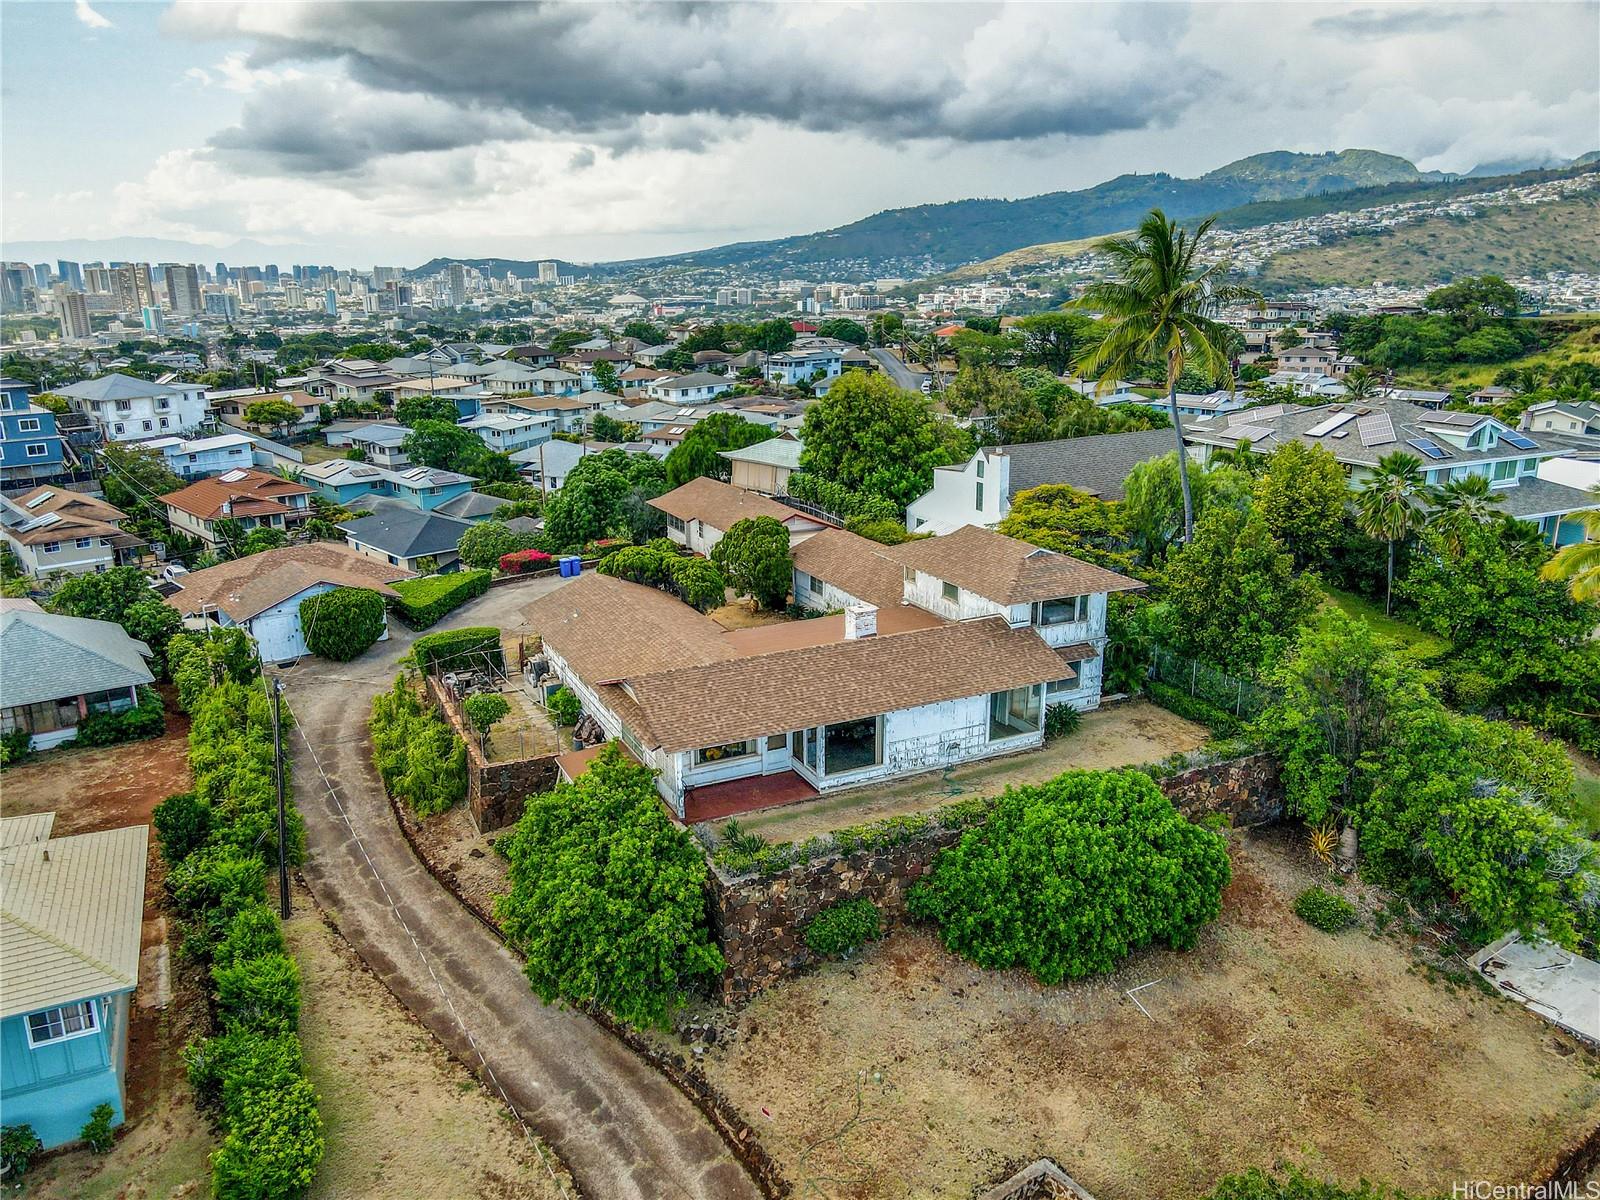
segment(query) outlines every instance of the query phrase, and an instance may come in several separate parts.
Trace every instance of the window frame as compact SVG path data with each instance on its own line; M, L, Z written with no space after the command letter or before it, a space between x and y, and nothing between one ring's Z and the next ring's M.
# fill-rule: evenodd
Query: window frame
M959 603L960 595L960 589L959 585L947 581L941 580L941 595L943 600L950 603Z
M743 742L732 742L714 746L698 748L694 751L692 766L696 768L718 765L725 762L736 761L759 756L761 752L755 741L746 738ZM710 752L716 752L716 756L712 758L704 757ZM734 751L734 746L743 747Z
M76 1001L27 1014L24 1020L26 1038L30 1049L38 1049L98 1033L102 1027L98 1005L94 999ZM47 1017L57 1013L59 1020L53 1023L61 1026L62 1032L41 1037L36 1036L35 1017ZM86 1017L87 1021L75 1030L67 1030L67 1010L76 1010L76 1016L81 1021Z

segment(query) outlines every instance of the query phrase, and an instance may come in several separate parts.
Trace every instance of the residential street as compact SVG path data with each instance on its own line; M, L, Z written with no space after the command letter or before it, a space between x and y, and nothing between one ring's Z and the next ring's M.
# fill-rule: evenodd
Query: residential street
M426 872L397 828L369 758L365 722L372 696L389 686L414 634L392 625L391 637L351 664L305 658L285 674L286 697L297 719L295 790L308 835L307 883L366 962L440 1039L474 1069L483 1057L491 1090L498 1084L528 1121L558 1152L587 1197L637 1197L752 1198L760 1193L699 1111L666 1080L586 1016L541 1003L531 991L516 958ZM564 580L552 579L490 591L434 628L511 623L512 614Z
M897 386L913 392L920 392L923 384L928 377L926 372L911 369L896 355L886 348L870 348L867 352L879 365Z

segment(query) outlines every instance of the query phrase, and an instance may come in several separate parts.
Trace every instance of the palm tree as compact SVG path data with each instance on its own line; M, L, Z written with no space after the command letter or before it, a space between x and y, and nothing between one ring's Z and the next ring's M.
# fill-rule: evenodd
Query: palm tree
M1392 588L1397 544L1408 536L1420 521L1422 502L1427 493L1420 459L1403 452L1394 452L1380 458L1373 473L1363 484L1356 497L1357 522L1364 534L1388 542L1388 559L1386 597L1386 615L1392 613Z
M1541 577L1551 580L1564 580L1573 599L1583 601L1600 599L1600 506L1575 514L1583 526L1588 540L1562 548L1541 569ZM1600 503L1600 484L1589 489Z
M1504 502L1504 494L1491 490L1487 476L1472 475L1461 479L1451 480L1429 493L1427 498L1431 509L1427 520L1441 531L1452 553L1458 553L1469 530L1485 525L1501 513L1494 507Z
M1260 297L1252 290L1224 282L1226 266L1216 261L1201 266L1197 255L1214 221L1208 217L1190 234L1157 209L1152 209L1132 236L1113 237L1098 244L1097 251L1111 260L1120 278L1092 284L1072 306L1101 313L1114 324L1100 344L1081 355L1074 365L1080 376L1098 378L1101 387L1119 377L1136 377L1142 364L1154 358L1165 363L1169 408L1177 447L1184 512L1184 543L1193 535L1194 505L1188 474L1182 423L1176 400L1179 375L1191 363L1217 384L1232 387L1233 374L1227 348L1233 339L1230 330L1216 320L1225 306Z
M1252 444L1249 439L1239 439L1231 449L1214 450L1209 456L1208 465L1234 468L1250 475L1255 475L1264 470L1267 464L1265 456L1254 453L1251 448Z
M1370 398L1377 392L1378 382L1370 368L1362 366L1351 369L1343 379L1344 399L1352 401L1362 401Z

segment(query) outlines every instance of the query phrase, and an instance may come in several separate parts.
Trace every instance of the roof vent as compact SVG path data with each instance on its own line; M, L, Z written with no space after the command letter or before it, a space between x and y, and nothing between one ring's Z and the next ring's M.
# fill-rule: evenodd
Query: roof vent
M870 604L855 604L847 606L844 610L844 636L846 640L858 640L876 636L878 607Z

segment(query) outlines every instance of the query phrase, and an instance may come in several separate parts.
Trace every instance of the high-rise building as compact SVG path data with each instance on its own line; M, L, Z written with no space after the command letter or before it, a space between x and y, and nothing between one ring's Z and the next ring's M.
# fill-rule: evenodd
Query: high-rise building
M112 294L114 290L112 273L110 269L102 265L88 265L83 270L83 276L86 292L97 295L105 295Z
M734 289L727 287L722 287L717 289L715 302L717 306L723 307L730 306L734 303Z
M290 282L285 284L284 289L285 307L292 311L297 311L304 307L304 290L297 282Z
M49 263L33 264L32 269L36 288L42 292L50 287L52 282L52 273Z
M466 303L466 270L463 264L457 263L449 264L448 275L449 303L452 307L461 308Z
M118 312L137 313L145 306L139 286L137 269L132 265L122 265L111 268L111 290Z
M93 333L84 294L71 289L66 283L57 283L54 288L55 305L62 339L68 341L89 338Z
M237 320L240 314L239 297L231 291L215 291L205 294L205 315L221 317L230 321Z
M84 291L84 278L81 266L76 262L61 259L57 263L57 276L70 287L79 291Z
M275 288L279 285L280 279L280 271L277 264L267 264L264 269L263 275L264 281L268 284L269 288Z
M538 263L538 279L541 284L553 284L559 281L559 263L552 261Z
M9 311L23 311L27 306L27 299L34 289L34 283L31 268L22 263L6 263L1 280L3 284L0 293L4 308Z
M324 293L323 300L326 313L331 316L337 316L339 311L338 306L338 295L335 289L329 288Z
M257 282L261 281L263 277L261 268L254 266L245 266L240 269L239 277L242 283Z
M164 283L170 308L176 315L185 316L197 314L203 309L198 272L195 266L183 264L163 264Z
M215 279L220 284L224 284L228 282L230 276L228 267L225 262L219 261L215 264Z
M166 332L165 319L164 314L160 308L154 305L144 305L141 310L141 318L142 326L146 331L155 333L163 337Z

